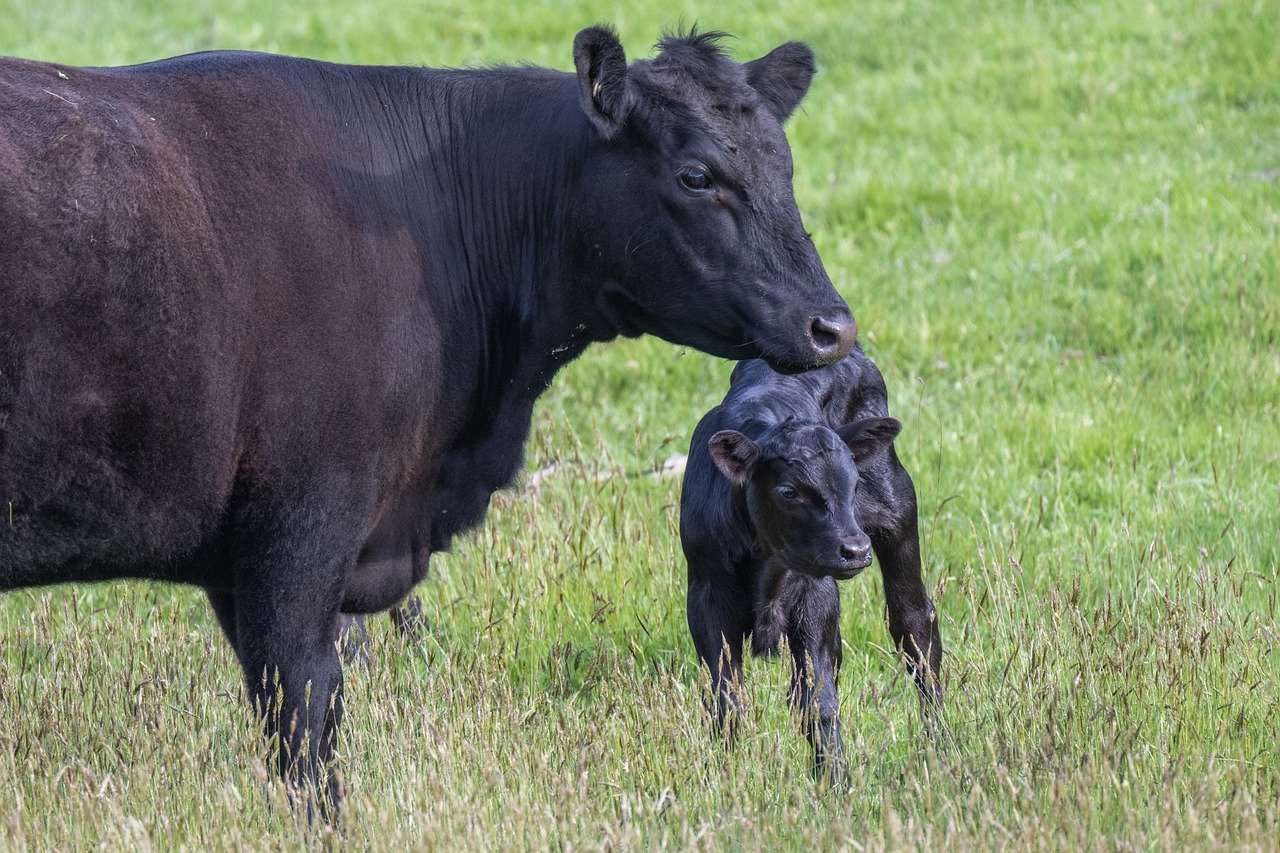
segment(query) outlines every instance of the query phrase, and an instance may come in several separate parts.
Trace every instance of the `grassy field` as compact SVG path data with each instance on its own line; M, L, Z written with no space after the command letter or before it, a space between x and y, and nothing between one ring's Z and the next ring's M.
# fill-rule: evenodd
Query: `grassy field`
M538 410L527 467L561 466L538 486L500 494L486 525L434 564L422 592L431 629L409 648L379 618L369 666L350 670L341 764L349 789L346 840L354 848L914 848L1280 848L1280 570L1280 5L1265 2L860 2L648 4L316 0L312 3L0 0L0 53L86 64L125 63L211 47L251 48L365 63L458 64L527 60L567 68L575 30L600 19L616 23L633 57L644 55L662 26L693 21L739 34L730 47L744 59L794 37L814 45L822 71L792 126L798 198L833 280L851 303L906 429L897 445L920 490L926 570L947 640L948 740L925 741L914 696L890 649L875 572L845 585L843 712L854 772L850 790L825 793L809 777L807 749L785 707L786 669L773 662L748 663L749 716L735 751L711 746L684 617L684 566L675 529L679 481L634 475L685 449L693 424L723 393L731 365L649 339L596 348L560 376ZM14 593L0 598L0 847L288 848L327 840L299 830L264 768L235 667L200 593L162 586L118 585Z

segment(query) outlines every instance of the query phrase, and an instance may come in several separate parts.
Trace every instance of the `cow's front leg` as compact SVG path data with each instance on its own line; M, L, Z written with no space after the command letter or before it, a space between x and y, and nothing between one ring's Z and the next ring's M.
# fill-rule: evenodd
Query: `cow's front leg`
M714 584L702 581L691 581L688 588L687 601L687 618L694 645L701 661L710 673L712 713L717 730L725 742L732 742L743 705L739 692L741 682L744 642L751 625L751 600L719 588Z
M345 580L354 565L356 532L339 518L326 518L300 504L298 509L271 517L261 510L250 515L257 523L239 528L234 560L236 587L234 596L236 644L250 702L261 717L267 737L292 797L302 796L311 819L317 806L324 817L336 818L341 796L332 761L343 710L343 682L341 666L335 640Z
M248 591L237 599L237 621L240 656L250 701L264 722L266 736L276 754L279 769L292 794L302 793L310 818L317 800L322 814L335 814L341 797L331 763L343 710L341 665L334 642L336 603L317 612L308 610L301 604L270 600L275 597Z
M221 629L225 637L238 657L236 622L234 596L233 592L217 590L206 590L206 594Z
M368 631L367 616L340 614L337 621L337 642L343 661L347 663L368 664L370 659L369 647L371 642ZM425 624L420 598L411 594L404 601L390 609L389 616L399 635L407 642L415 642L419 640Z
M890 447L887 467L878 474L875 490L880 493L878 510L867 527L882 572L889 629L895 645L903 655L920 694L927 723L939 722L943 693L941 681L943 645L936 612L922 580L916 497L911 478Z
M789 701L800 717L803 730L813 749L815 775L821 781L842 785L847 784L848 772L839 720L838 677L842 656L839 633L840 604L837 583L831 578L813 579L791 575L787 581L788 587L784 595L788 612L788 642L793 659L793 666Z

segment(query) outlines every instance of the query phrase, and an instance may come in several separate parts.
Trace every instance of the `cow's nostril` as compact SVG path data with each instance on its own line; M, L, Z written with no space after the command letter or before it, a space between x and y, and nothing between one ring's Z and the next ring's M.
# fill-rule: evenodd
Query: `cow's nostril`
M815 316L811 321L809 333L816 352L821 362L828 364L846 355L856 339L856 323L847 313Z
M824 349L837 346L839 341L839 328L824 318L818 317L813 319L811 326L811 336L814 342L820 349Z

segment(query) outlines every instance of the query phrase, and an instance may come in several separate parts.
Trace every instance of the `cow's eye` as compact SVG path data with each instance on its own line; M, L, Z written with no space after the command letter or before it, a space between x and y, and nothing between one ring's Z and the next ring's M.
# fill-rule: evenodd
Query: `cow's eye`
M793 487L788 485L784 485L777 488L777 493L780 498L787 501L797 501L801 498L799 491Z
M678 176L681 183L686 189L696 192L702 192L710 189L712 185L711 177L705 168L698 166L690 166L681 170Z

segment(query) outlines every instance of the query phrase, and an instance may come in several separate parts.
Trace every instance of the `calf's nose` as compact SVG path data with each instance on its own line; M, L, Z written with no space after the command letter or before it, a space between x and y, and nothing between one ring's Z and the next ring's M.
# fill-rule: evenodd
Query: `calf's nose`
M820 366L832 364L845 356L856 342L857 330L856 323L847 309L841 308L819 314L811 318L808 335L814 351L815 363Z
M870 540L845 540L839 547L840 558L846 562L864 564L870 560Z

